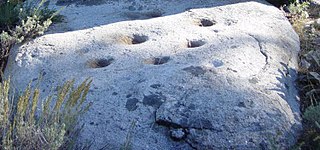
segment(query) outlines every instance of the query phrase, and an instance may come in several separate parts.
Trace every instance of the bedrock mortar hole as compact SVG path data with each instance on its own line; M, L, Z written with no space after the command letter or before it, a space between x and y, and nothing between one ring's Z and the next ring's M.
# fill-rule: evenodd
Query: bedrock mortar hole
M145 42L149 39L148 36L133 34L135 35L130 36L126 36L121 38L120 41L124 43L125 44L131 45L144 43Z
M194 48L198 47L203 46L206 42L202 40L194 40L192 41L188 41L187 46L189 48Z
M216 24L216 22L208 19L200 19L199 22L199 26L204 27L208 27L212 26Z
M102 58L97 59L89 60L88 63L89 67L94 68L101 68L109 66L114 60L113 58L107 58L109 59Z
M154 11L149 12L145 14L147 17L152 18L161 17L164 13L162 11L158 10L154 10Z
M160 65L167 63L170 59L170 57L168 56L164 56L162 57L156 57L148 59L147 58L144 62L147 64Z

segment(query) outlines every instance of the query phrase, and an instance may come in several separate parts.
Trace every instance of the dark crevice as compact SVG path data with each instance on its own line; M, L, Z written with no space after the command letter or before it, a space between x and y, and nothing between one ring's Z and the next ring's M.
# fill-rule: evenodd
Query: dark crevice
M97 58L99 59L90 60L86 63L90 66L88 67L95 68L101 68L109 66L110 64L114 62L114 59L112 58L106 58L108 59L104 58Z
M169 56L165 56L163 57L156 57L148 59L147 58L144 62L147 64L160 65L167 63L170 59L170 57Z
M254 35L248 34L249 36L256 40L259 46L260 52L265 58L265 67L264 65L263 69L264 71L269 63L269 58L263 47L263 43L256 37Z
M200 19L199 22L199 26L202 27L208 27L212 26L216 24L216 22L208 19Z
M157 120L156 121L157 124L167 127L168 128L172 127L170 128L181 128L185 129L185 128L178 124L166 121L166 120L159 119Z
M197 147L193 146L192 143L191 144L188 140L184 140L186 144L187 143L192 149L197 150Z
M207 43L203 40L188 40L187 44L187 48L194 48L202 46Z
M205 130L217 130L213 128L211 124L209 125L204 125L207 123L201 124L202 120L201 122L199 119L199 121L201 125L200 126L194 123L192 123L188 125L184 124L185 125L181 124L183 125L177 123L171 122L167 120L162 119L158 119L157 118L156 123L163 126L175 128L178 129L176 128L190 129Z

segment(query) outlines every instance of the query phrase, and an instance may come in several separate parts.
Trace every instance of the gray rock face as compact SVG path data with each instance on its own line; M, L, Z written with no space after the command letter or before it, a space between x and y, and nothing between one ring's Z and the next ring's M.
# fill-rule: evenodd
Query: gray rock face
M24 89L31 79L36 80L41 72L44 76L40 86L45 94L50 92L52 86L63 83L67 79L76 78L79 83L89 76L94 80L88 96L88 101L94 104L81 120L85 125L79 142L93 140L92 150L106 146L110 149L118 149L126 140L127 134L132 134L132 149L270 149L275 142L278 149L286 148L293 144L301 128L298 99L294 84L296 76L297 56L299 49L299 39L288 21L279 10L263 1L203 0L176 1L164 0L150 0L134 4L135 11L131 8L133 1L113 1L102 5L86 6L71 5L62 11L66 18L66 22L54 25L47 34L17 47L12 51L6 72L7 76L11 75L13 86L18 90ZM135 121L135 129L131 131L131 123Z

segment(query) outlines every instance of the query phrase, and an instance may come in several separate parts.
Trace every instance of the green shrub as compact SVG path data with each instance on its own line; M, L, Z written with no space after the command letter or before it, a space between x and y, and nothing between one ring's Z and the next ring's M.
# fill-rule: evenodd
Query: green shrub
M40 110L39 105L40 89L38 88L32 89L30 84L16 102L10 96L9 90L10 84L10 80L4 81L0 86L0 149L24 149L28 150L35 149L71 149L74 145L77 135L74 133L79 133L80 127L77 125L79 116L80 116L88 110L91 105L90 103L85 105L86 96L88 92L91 81L87 79L77 87L74 87L74 80L65 82L63 86L58 88L57 96L48 96L44 101L40 102L42 104Z
M304 19L309 17L308 11L307 11L310 6L310 3L308 2L304 2L300 3L299 0L296 1L291 3L288 8L290 11L291 15L295 15L295 16L300 18L304 18Z
M298 0L292 4L288 7L291 13L290 23L291 22L295 30L299 34L300 40L300 45L301 49L300 54L300 64L305 64L299 68L299 76L297 81L300 94L300 106L303 116L303 125L304 129L296 145L296 149L301 149L305 150L314 149L320 149L320 128L319 124L320 118L320 67L320 53L314 40L319 36L314 25L314 24L307 23L313 18L309 18L317 14L312 11L319 10L319 8L311 8L308 2L299 3ZM311 14L311 16L308 15Z
M39 22L43 22L49 19L53 22L61 22L62 20L62 16L58 14L61 9L57 11L53 9L50 9L48 8L49 0L40 0L42 1L38 4L31 0L27 0L29 1L24 2L20 9L19 15L19 19L21 20L25 20L26 18L31 16L35 16L39 17Z
M320 124L319 126L320 118L320 105L315 105L317 106L310 105L312 106L307 107L304 113L303 114L303 119L305 120L304 124L305 128L303 133L301 137L299 147L303 149L320 149Z
M320 105L315 105L317 106L309 106L305 111L303 115L303 118L311 122L312 123L316 123L314 124L320 123Z
M0 4L0 31L5 30L15 25L16 25L19 20L19 9L15 6L19 5L19 2L17 1L5 1L4 3Z
M57 15L59 11L51 10L46 6L44 6L47 0L43 0L38 4L36 5L28 1L23 3L19 0L10 0L0 5L0 27L1 31L0 36L0 71L4 71L6 64L9 52L13 45L19 43L23 42L30 38L33 38L40 35L44 34L44 33L52 23L52 20L58 21L62 17Z
M28 0L24 2L24 0L7 0L9 1L4 1L4 3L0 4L0 27L1 31L6 31L11 29L20 24L22 21L27 19L27 17L31 17L36 16L39 18L39 22L43 22L49 19L53 21L59 21L63 18L60 17L62 16L56 15L57 10L52 10L48 8L48 0L41 0L41 2L37 4L32 1L33 0Z
M15 29L7 32L3 31L0 35L0 71L3 71L6 65L7 58L9 54L10 49L16 44L24 41L29 38L32 38L36 36L41 35L47 30L51 23L52 23L50 19L47 19L47 20L43 22L39 22L39 17L37 16L33 16L31 17L27 17L26 21L22 20L22 21L21 25L16 26Z

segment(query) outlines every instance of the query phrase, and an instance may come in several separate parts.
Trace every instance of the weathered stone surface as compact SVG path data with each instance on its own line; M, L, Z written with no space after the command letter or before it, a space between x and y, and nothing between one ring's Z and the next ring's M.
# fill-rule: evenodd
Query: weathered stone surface
M268 149L275 140L279 149L287 147L294 143L301 127L299 107L293 81L296 77L297 53L299 49L299 39L288 21L279 10L263 1L227 0L182 0L172 1L168 0L128 1L119 0L95 6L70 5L61 12L67 17L65 22L54 25L47 34L17 47L12 51L6 72L7 76L11 75L13 86L20 91L33 79L37 82L40 72L43 76L41 87L44 93L50 92L52 86L63 83L67 79L75 78L80 82L89 76L94 80L88 96L88 102L92 102L93 106L80 122L85 123L80 142L93 139L92 149L98 149L107 145L109 149L118 149L125 142L127 133L133 133L132 149ZM135 131L130 131L131 122L136 122Z

